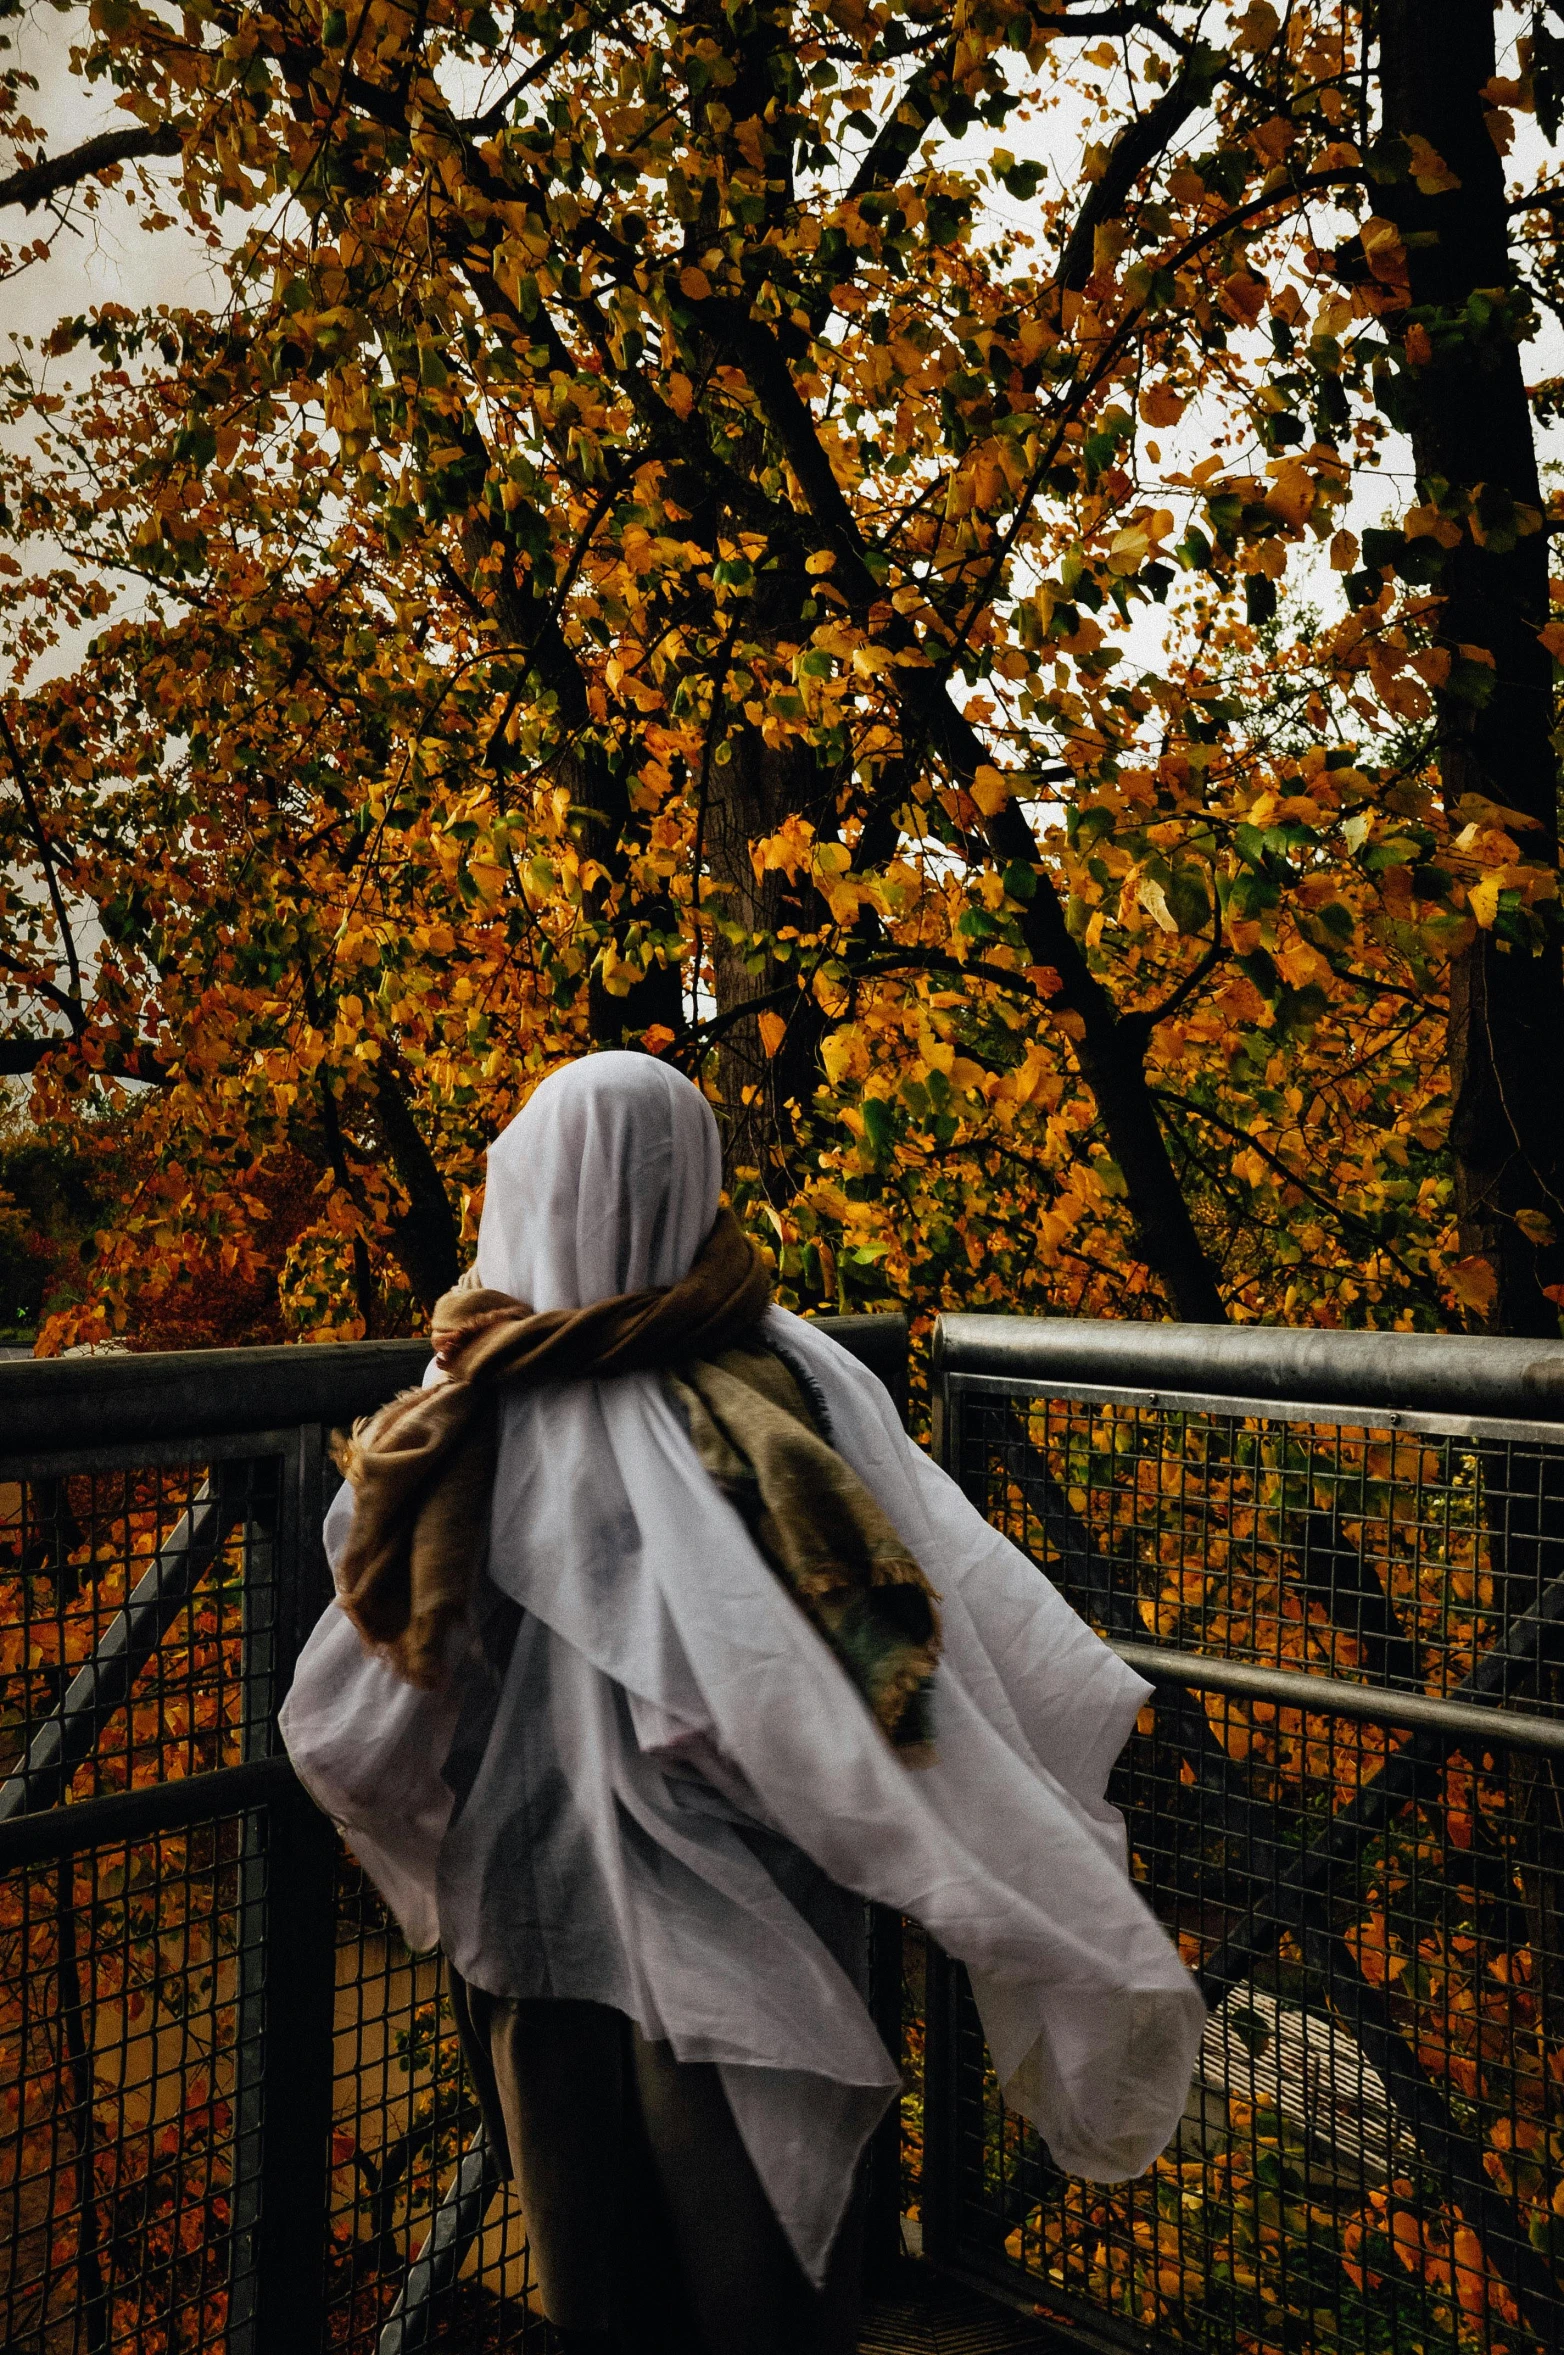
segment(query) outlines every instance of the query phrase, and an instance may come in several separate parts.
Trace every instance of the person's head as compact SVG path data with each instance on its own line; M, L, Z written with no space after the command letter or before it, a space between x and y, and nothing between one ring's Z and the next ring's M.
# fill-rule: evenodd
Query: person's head
M718 1214L721 1184L720 1138L711 1108L692 1082L649 1055L603 1051L571 1064L547 1078L489 1149L477 1268L482 1284L525 1300L537 1311L578 1307L628 1291L676 1282L688 1273Z

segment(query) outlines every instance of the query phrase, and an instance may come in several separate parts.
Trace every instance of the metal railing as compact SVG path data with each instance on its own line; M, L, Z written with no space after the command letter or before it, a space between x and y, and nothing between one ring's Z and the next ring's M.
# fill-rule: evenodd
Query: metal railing
M294 1781L275 1729L300 1646L331 1592L319 1534L331 1483L325 1436L420 1376L427 1352L414 1343L0 1364L0 2346L6 2355L406 2355L423 2348L544 2350L521 2221L484 2148L476 2107L464 2085L438 1959L409 1956L361 1873ZM904 1397L908 1332L899 1317L823 1320ZM870 2245L881 2258L897 2230L894 2129L876 2154ZM899 1997L894 1936L877 1940L876 1981L892 2013Z
M906 2197L934 2261L1047 2314L1079 2345L1338 2355L1523 2355L1564 2345L1564 1349L1437 1339L946 1318L937 1337L933 1393L941 1459L1155 1688L1113 1783L1145 1890L1200 1973L1214 2009L1188 2111L1172 2148L1140 2183L1106 2190L1066 2180L999 2096L963 1975L911 1931L876 1923L877 2010L904 2025ZM278 1753L274 1713L323 1598L324 1435L417 1375L416 1344L0 1365L0 2345L8 2355L512 2348L543 2355L521 2222L485 2153L432 1959L411 1958ZM906 1329L895 1319L836 1328L899 1387ZM872 2244L881 2259L896 2233L893 2128L878 2150Z
M934 1348L936 1443L946 1468L1155 1688L1113 1781L1143 1888L1198 1973L1212 2010L1190 2103L1175 2141L1146 2178L1108 2190L1067 2179L1000 2097L963 1972L909 1936L909 2192L931 2257L1051 2315L1082 2345L1386 2355L1518 2355L1564 2342L1564 1347L1435 1337L956 1318L943 1319Z

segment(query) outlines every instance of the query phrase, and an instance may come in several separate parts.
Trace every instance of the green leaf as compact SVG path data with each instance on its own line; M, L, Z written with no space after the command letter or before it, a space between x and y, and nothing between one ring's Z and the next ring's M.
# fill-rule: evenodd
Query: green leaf
M968 908L957 921L956 930L959 936L982 942L995 938L1000 934L1002 928L995 918L982 909Z
M862 1111L867 1138L877 1158L883 1159L889 1156L894 1147L896 1133L893 1114L886 1100L876 1097L867 1097L862 1104Z

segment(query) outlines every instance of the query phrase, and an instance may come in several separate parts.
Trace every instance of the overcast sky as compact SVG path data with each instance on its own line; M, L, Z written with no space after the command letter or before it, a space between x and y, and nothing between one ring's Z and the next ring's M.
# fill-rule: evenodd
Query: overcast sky
M133 208L124 201L128 176L119 189L103 193L96 215L71 214L74 227L57 234L49 261L31 265L6 284L0 300L0 338L47 334L59 318L111 300L132 306L214 300L217 286L204 245L183 227L149 237L139 229L140 204ZM46 130L48 153L59 154L98 132L128 121L104 84L92 88L68 70L71 44L85 33L84 12L74 8L64 14L36 3L26 16L7 25L21 65L38 79L39 91L26 101L26 112ZM48 233L49 215L41 210L29 215L11 213L5 224L12 241ZM168 185L173 166L155 161L147 168Z

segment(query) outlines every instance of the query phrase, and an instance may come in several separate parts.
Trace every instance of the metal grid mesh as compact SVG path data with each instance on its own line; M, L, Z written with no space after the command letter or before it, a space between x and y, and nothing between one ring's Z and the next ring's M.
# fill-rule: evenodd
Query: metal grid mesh
M269 1383L266 1430L212 1442L163 1415L163 1435L139 1449L106 1446L87 1471L79 1454L0 1468L0 2248L0 2347L6 2355L157 2355L339 2349L400 2355L432 2347L545 2355L554 2338L539 2316L521 2217L482 2144L437 1960L410 1957L354 1860L337 1853L279 1758L275 1719L298 1645L330 1592L316 1538L328 1483L313 1420L291 1430L287 1386ZM887 1924L875 1988L893 2016L901 1943Z
M480 2118L465 2083L439 1957L411 1957L354 1860L344 1857L339 1877L332 2151L325 2345L371 2355L408 2282L408 2268L427 2240L441 2201L451 2193L464 2152L476 2154ZM520 2212L509 2186L499 2186L486 2201L480 2235L463 2254L457 2279L432 2304L430 2334L409 2344L458 2347L482 2355L491 2350L541 2351L545 2343Z
M244 2278L263 2241L268 2121L297 2022L270 2016L276 1939L331 1939L333 1911L272 1885L273 1857L294 1851L255 1808L180 1830L103 1845L0 1873L0 2337L7 2355L170 2355L209 2348L253 2355L268 2284ZM145 1792L271 1754L287 1664L279 1621L287 1457L232 1457L213 1447L206 1463L119 1467L0 1484L0 1817L57 1815L72 1803ZM478 2132L437 1961L412 1959L354 1861L341 1856L336 1879L330 2154L321 2153L319 2345L371 2355L407 2303L409 2275ZM405 2324L406 2347L543 2350L521 2218L490 2167L479 2202L483 2225ZM308 2177L311 2153L286 2155Z
M1031 1553L1102 1627L1188 1650L1440 1694L1456 1690L1492 1639L1564 1566L1564 1453L1528 1439L1485 1439L1152 1405L1027 1398L986 1386L962 1391L959 1478L986 1515Z
M240 2076L259 2065L260 2014L242 1999L245 1938L259 1923L237 1903L242 1820L228 1817L175 1835L108 1846L9 1874L0 1884L0 2234L10 2260L0 2287L0 2343L17 2355L103 2355L107 2350L190 2351L225 2347L234 2228L247 2202L235 2122Z
M280 1482L278 1460L263 1458L213 1466L141 1467L0 1483L0 1778L23 1769L30 1745L43 1733L44 1750L32 1763L28 1808L189 1776L238 1761L265 1734L261 1696L251 1703L256 1723L247 1741L245 1722L245 1627L270 1623ZM48 1726L64 1707L71 1727L59 1745L49 1740Z
M1564 2341L1564 2013L1564 1760L1395 1725L1395 1687L1470 1698L1491 1690L1516 1622L1564 1567L1564 1454L1534 1440L1411 1436L1391 1430L1008 1396L986 1383L956 1397L959 1473L968 1492L1106 1633L1388 1686L1383 1724L1179 1688L1158 1688L1116 1773L1136 1872L1215 2005L1180 2135L1147 2178L1111 2191L1060 2178L1034 2134L1002 2107L965 1977L948 1966L937 1993L950 2039L946 2246L986 2270L1024 2274L1040 2298L1112 2335L1132 2331L1201 2350L1500 2354ZM1555 1714L1556 1655L1545 1648L1524 1705Z

